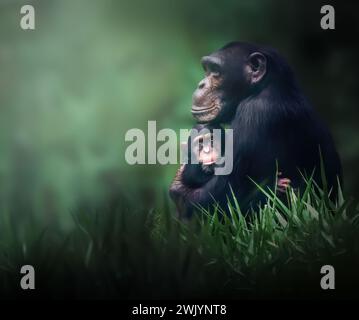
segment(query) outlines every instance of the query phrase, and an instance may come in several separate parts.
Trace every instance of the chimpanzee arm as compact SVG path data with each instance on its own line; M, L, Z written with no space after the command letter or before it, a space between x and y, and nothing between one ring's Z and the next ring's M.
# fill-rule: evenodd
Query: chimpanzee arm
M189 218L192 214L196 206L202 207L206 209L208 208L217 201L221 205L223 205L227 195L229 194L229 185L228 176L213 175L210 180L200 187L196 188L191 188L185 185L182 180L182 174L186 165L181 165L175 176L174 180L170 188L170 196L175 203L177 208L177 212L180 218Z
M195 164L190 163L186 164L182 173L182 183L190 188L195 188L200 187L210 180L212 178L214 171L214 165L204 165L200 163L196 164Z

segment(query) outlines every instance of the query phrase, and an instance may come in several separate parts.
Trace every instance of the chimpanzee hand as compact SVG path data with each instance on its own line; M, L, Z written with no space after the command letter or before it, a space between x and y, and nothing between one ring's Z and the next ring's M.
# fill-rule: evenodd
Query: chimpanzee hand
M195 155L197 162L201 165L201 169L208 174L213 174L214 172L215 165L218 160L220 156L220 151L218 145L213 142L213 138L211 133L209 133L204 135L196 137L194 140L194 150L193 154ZM205 140L211 143L204 143Z
M290 186L291 180L288 178L280 178L281 175L282 177L282 172L278 172L277 189L278 191L282 193L286 193L287 190Z

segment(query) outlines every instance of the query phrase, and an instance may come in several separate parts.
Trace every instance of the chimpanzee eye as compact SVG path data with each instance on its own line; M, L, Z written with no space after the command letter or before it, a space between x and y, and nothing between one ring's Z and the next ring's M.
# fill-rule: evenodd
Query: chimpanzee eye
M215 77L219 77L221 75L221 71L220 66L214 63L209 63L211 62L204 64L203 63L203 68L206 76L210 76L211 75Z
M221 71L220 66L216 65L217 64L212 64L210 67L211 74L215 77L219 77L221 75Z
M220 75L220 71L212 71L212 73L211 74L215 77L219 77Z
M203 69L206 77L208 77L209 76L211 72L207 66L205 65L203 65Z
M204 144L203 139L203 137L200 137L198 141L198 143L201 150L203 147L203 142Z

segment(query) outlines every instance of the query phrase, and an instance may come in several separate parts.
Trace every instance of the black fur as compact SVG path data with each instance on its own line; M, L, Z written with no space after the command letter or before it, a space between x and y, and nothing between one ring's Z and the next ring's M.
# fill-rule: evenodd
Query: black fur
M222 122L228 122L234 131L234 170L229 176L213 176L200 187L192 189L180 188L171 189L171 194L175 201L182 201L181 207L187 217L192 214L194 205L199 205L206 208L212 206L215 200L226 209L227 197L231 195L231 185L243 212L264 200L263 194L257 190L250 178L257 182L267 186L273 187L275 182L277 166L283 177L291 178L291 185L295 188L303 189L303 181L300 172L309 175L314 171L314 180L321 186L320 165L320 150L323 158L325 171L329 187L333 188L332 196L336 195L337 177L341 182L342 172L340 161L330 133L299 88L289 65L277 52L272 49L236 42L228 45L215 53L225 59L235 60L237 56L256 51L264 54L267 59L267 72L264 78L258 86L244 97L217 121Z

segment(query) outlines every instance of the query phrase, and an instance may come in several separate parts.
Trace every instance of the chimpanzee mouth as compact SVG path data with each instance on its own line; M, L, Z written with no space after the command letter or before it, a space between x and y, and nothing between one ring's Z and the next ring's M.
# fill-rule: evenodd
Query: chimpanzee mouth
M210 112L216 108L215 106L213 107L214 106L209 107L205 108L207 107L199 107L195 105L193 105L191 110L192 114L199 114L206 113Z

